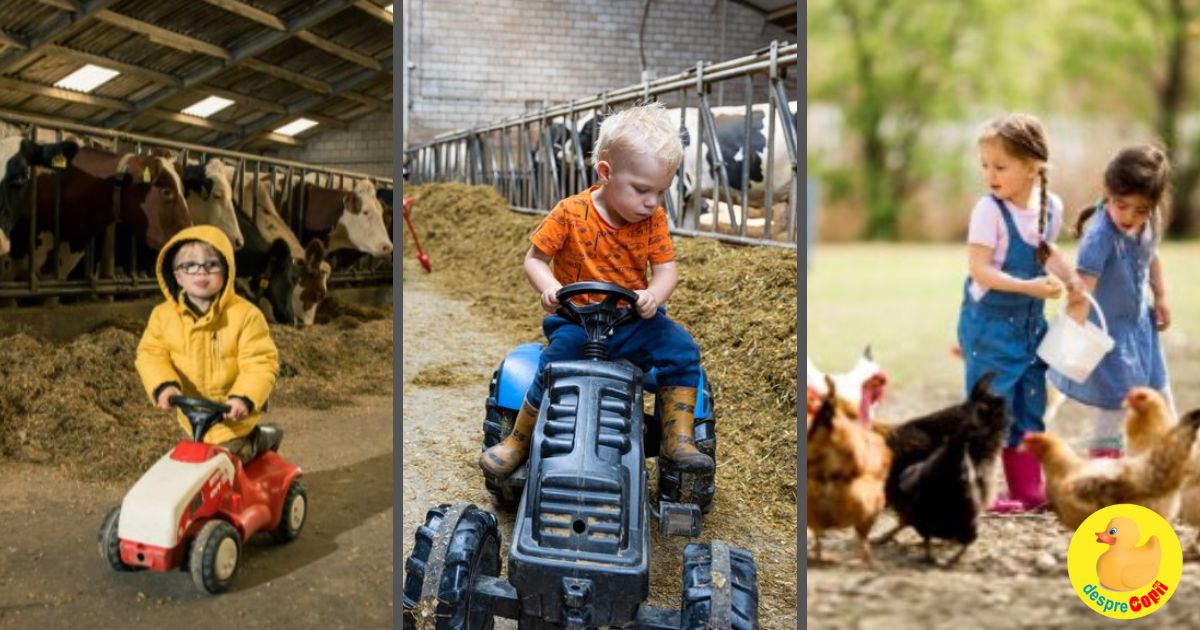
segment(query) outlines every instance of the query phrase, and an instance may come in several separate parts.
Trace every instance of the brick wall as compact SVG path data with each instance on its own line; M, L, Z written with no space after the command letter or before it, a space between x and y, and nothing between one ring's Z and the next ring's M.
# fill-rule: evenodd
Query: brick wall
M308 140L304 148L279 151L277 155L282 158L356 171L378 176L392 177L392 143L393 123L391 111L373 113L351 123L346 131L327 131Z
M638 34L645 0L406 0L405 47L411 69L402 70L410 83L405 90L409 107L405 143L419 143L443 131L462 128L539 108L543 100L552 103L593 96L600 92L642 81ZM652 0L645 30L646 68L660 77L694 67L697 61L719 61L747 54L774 41L794 41L790 34L764 21L761 13L728 0ZM720 19L723 10L726 16L722 44Z

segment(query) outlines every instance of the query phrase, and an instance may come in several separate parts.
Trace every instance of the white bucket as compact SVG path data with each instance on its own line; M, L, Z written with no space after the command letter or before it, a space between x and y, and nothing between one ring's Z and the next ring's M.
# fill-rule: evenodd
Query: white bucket
M1067 314L1065 300L1058 316L1052 324L1037 350L1037 354L1052 368L1077 383L1084 383L1097 365L1116 343L1107 333L1106 320L1097 302L1089 293L1085 293L1097 314L1101 328L1087 320L1082 326Z

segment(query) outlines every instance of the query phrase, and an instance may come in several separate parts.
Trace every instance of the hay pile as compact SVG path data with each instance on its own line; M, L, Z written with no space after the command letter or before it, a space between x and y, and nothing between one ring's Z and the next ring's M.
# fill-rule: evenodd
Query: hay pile
M181 435L173 414L152 408L134 368L136 347L145 323L118 317L67 343L49 343L21 333L0 339L0 459L60 465L77 478L93 480L124 480L139 475ZM274 406L320 408L347 403L357 394L391 394L392 385L392 322L390 309L378 309L379 318L366 320L342 316L335 319L339 324L302 329L272 326L272 335L281 355L281 375L271 399Z
M718 486L747 506L756 505L773 521L795 524L797 435L796 430L796 256L793 251L728 245L705 239L675 238L681 281L669 304L670 315L690 331L701 347L704 365L714 385L719 431ZM416 200L412 208L414 223L442 287L472 303L472 308L511 335L514 341L542 341L538 300L525 278L521 264L528 247L528 237L541 218L508 211L505 201L490 188L436 183L409 189ZM416 270L415 247L405 247L405 264Z

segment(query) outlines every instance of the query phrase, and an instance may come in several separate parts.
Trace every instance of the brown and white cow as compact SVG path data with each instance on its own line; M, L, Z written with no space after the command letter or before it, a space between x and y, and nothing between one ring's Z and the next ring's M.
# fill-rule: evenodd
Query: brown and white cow
M179 231L191 225L181 180L170 161L158 156L114 153L103 149L83 146L61 176L60 248L58 253L61 277L65 277L82 257L88 244L118 218L140 245L156 251ZM53 238L55 191L55 176L41 173L36 178L36 192L38 236L36 246L28 242L27 216L13 230L13 257L15 264L33 247L35 268L42 270L51 253ZM18 277L29 274L19 263L14 265ZM118 186L117 209L113 210L114 186Z
M376 196L376 189L372 182L364 179L355 183L352 190L340 190L319 186L310 182L297 183L285 196L283 204L289 211L290 217L295 215L295 206L299 206L298 198L303 200L303 232L300 236L305 243L317 238L325 244L327 254L343 249L355 250L377 257L384 257L392 254L393 246L389 234L384 224L382 207Z

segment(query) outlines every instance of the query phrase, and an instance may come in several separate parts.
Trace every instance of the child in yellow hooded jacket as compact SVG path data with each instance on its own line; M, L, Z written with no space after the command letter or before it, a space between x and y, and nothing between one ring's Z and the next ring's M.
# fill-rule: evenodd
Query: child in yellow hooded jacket
M234 250L225 234L213 226L192 226L181 231L160 250L156 267L158 282L166 300L154 309L137 348L136 367L147 394L159 408L170 409L169 397L180 395L223 401L231 408L221 422L206 432L203 442L222 445L246 462L255 455L255 446L250 435L262 416L262 411L279 372L278 351L271 339L265 317L257 307L234 293ZM180 411L177 420L190 436L192 428Z

